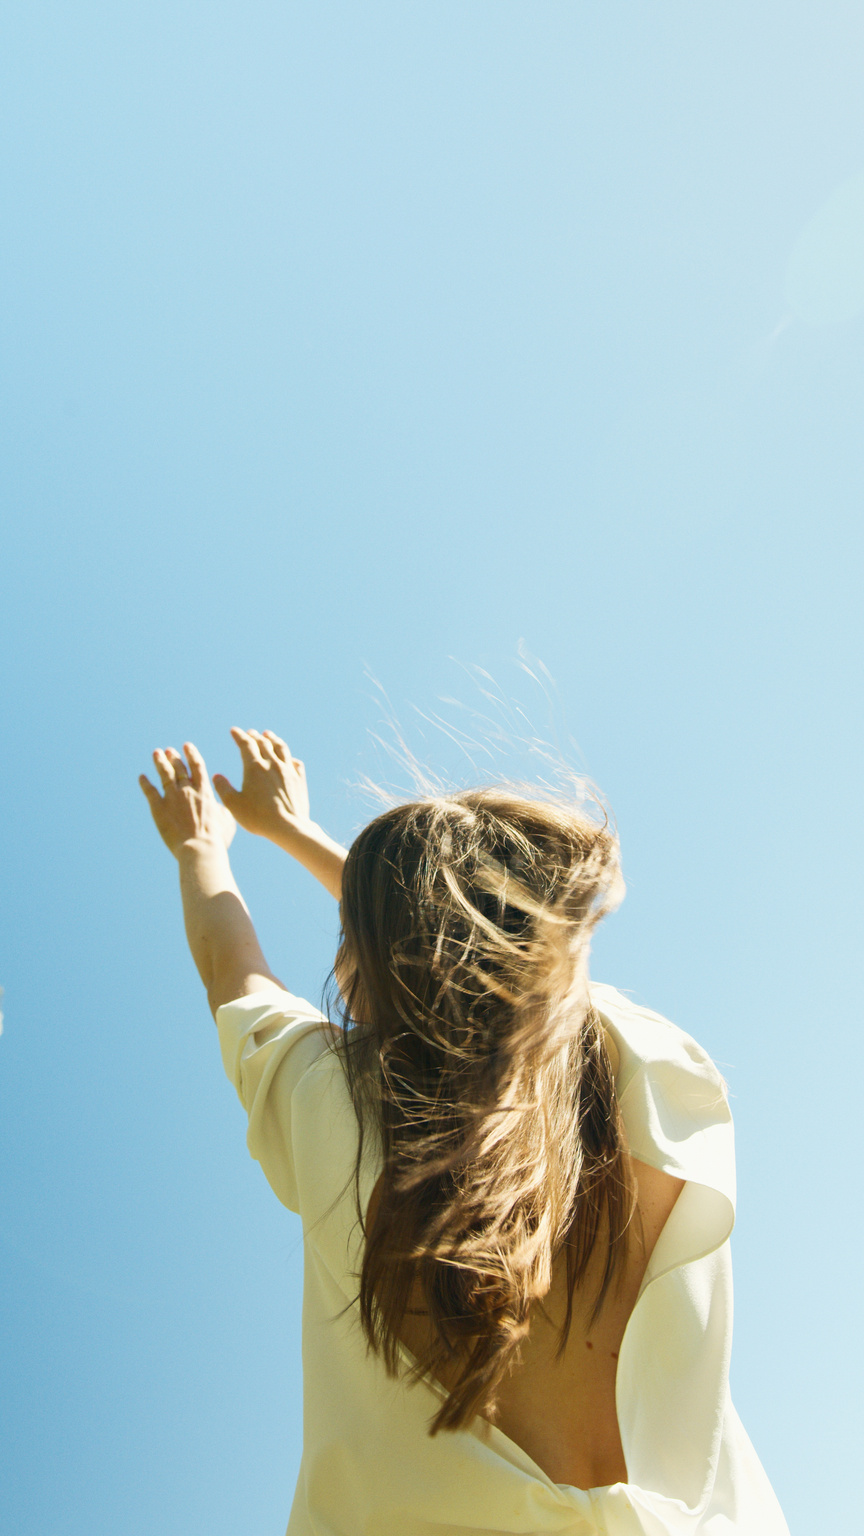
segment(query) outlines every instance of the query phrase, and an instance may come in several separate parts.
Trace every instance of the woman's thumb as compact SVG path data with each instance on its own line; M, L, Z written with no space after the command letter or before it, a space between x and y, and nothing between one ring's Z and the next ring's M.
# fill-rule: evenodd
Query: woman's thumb
M236 801L239 797L239 793L230 783L225 776L218 774L213 774L212 781L214 787L225 805L230 809L232 801Z

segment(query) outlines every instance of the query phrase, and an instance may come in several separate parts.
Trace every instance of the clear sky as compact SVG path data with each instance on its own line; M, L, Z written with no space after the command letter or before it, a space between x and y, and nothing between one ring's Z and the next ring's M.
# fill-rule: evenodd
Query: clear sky
M232 774L231 724L276 729L307 762L316 815L345 841L370 813L355 780L382 773L376 677L421 756L457 775L471 767L422 714L471 722L481 667L604 788L618 818L630 895L596 945L595 973L671 1017L710 1048L730 1080L739 1134L734 1398L797 1534L860 1528L860 1263L857 1089L861 1068L861 597L864 339L864 19L853 3L562 3L269 0L12 0L2 19L2 572L3 774L2 1305L4 1312L0 1527L11 1536L240 1536L284 1530L300 1451L300 1233L245 1152L243 1114L220 1068L215 1032L183 939L175 872L135 781L154 746L196 740L211 768ZM333 904L279 854L238 835L235 863L272 966L292 989L319 999L336 937ZM520 641L555 679L554 708L518 667Z

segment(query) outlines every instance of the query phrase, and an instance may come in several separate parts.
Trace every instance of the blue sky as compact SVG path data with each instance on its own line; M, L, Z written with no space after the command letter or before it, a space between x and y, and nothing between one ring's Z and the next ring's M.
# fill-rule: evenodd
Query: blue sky
M602 786L618 817L630 894L595 945L595 973L669 1015L712 1050L732 1084L740 1162L733 1392L796 1533L857 1527L859 1263L854 1084L860 1069L862 383L864 379L864 21L852 4L512 3L29 3L7 6L2 25L2 326L3 982L2 1096L3 1528L22 1536L221 1536L284 1530L300 1451L299 1232L245 1152L243 1124L182 934L175 874L135 782L153 747L195 739L212 769L232 773L231 724L276 729L306 760L318 819L347 841L370 813L355 781L391 772L376 742L379 680L416 751L458 778L471 764L422 717L440 712L476 730L479 667ZM318 999L336 939L333 905L278 853L238 835L235 862L272 965L292 989ZM552 705L519 666L520 643L554 678Z

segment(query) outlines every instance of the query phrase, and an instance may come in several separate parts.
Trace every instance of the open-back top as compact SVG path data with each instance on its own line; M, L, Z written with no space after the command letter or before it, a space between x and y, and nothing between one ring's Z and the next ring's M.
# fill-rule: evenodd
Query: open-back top
M305 1256L303 1315L304 1449L287 1536L492 1536L492 1532L537 1536L788 1536L788 1528L764 1471L730 1401L728 1379L732 1324L730 1237L736 1208L733 1128L723 1079L702 1048L680 1029L607 985L591 984L591 999L620 1053L616 1086L631 1156L686 1181L651 1255L619 1352L615 1394L628 1481L586 1490L553 1482L522 1448L481 1417L468 1429L427 1434L442 1391L434 1381L393 1380L365 1345L355 1304L363 1248L353 1178L359 1130L341 1064L326 1040L319 1011L294 996L250 995L217 1010L223 1063L249 1116L247 1144L281 1202L302 1218ZM365 1139L359 1196L364 1210L381 1171L380 1149L372 1134Z

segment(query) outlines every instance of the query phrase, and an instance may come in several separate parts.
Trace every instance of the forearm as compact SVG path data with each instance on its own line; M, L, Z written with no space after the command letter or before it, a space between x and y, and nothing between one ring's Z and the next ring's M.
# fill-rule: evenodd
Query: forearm
M249 913L232 873L226 847L208 839L187 841L178 852L180 886L187 940L213 1012L222 1004L259 988L280 985L270 970L262 951Z
M284 818L274 831L271 840L301 863L337 900L341 900L342 872L348 851L328 836L318 824L310 821L301 823L296 818Z

